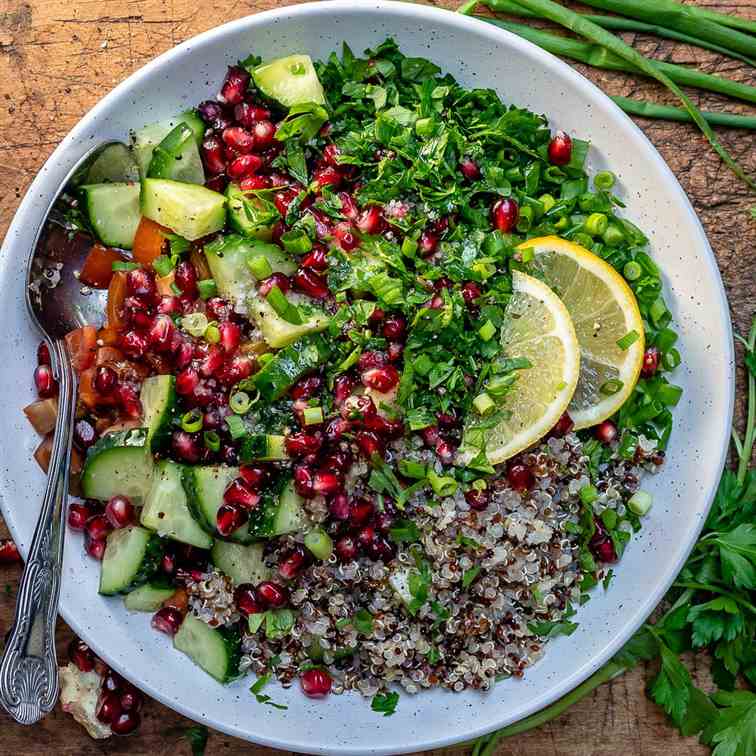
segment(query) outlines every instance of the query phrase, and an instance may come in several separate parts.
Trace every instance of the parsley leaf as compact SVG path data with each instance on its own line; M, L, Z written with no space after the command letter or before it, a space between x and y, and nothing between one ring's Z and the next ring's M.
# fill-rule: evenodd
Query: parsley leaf
M397 543L411 543L419 541L421 533L414 521L406 519L398 519L389 530L389 535L392 540Z
M712 756L747 756L756 753L756 694L750 691L716 692L712 697L714 703L721 707L716 717L703 732L702 737L703 742L714 747Z
M209 736L209 731L204 725L195 725L187 728L184 732L184 736L189 742L193 756L204 756Z
M657 676L651 685L650 692L653 698L670 716L675 724L679 727L682 722L688 707L690 700L692 684L688 670L680 661L677 655L668 648L665 643L660 643L661 661L661 668Z
M251 686L250 691L255 697L257 702L273 707L280 710L287 710L288 706L274 702L269 695L261 693L262 690L269 681L271 676L270 672L257 679L255 683Z
M463 589L467 589L472 583L481 571L481 567L475 566L464 572L462 581L462 585Z
M384 693L379 693L374 696L371 703L371 709L375 712L383 714L383 716L390 716L394 714L400 697L398 692L392 691Z

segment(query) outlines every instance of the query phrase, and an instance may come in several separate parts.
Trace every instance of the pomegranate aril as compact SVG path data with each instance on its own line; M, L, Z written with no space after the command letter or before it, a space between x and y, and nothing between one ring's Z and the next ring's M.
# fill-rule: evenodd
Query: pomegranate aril
M467 180L473 181L479 179L481 175L480 169L476 162L470 158L464 158L460 163L460 171Z
M369 417L375 416L377 412L375 404L370 396L366 395L350 395L343 403L341 410L342 419L359 421Z
M338 196L341 202L341 212L343 216L350 220L354 220L359 216L359 211L352 195L346 192L340 192Z
M141 723L141 719L140 714L135 710L130 711L123 711L110 722L111 729L114 734L121 736L125 736L134 733L139 727Z
M165 574L172 575L176 570L176 560L174 554L164 554L161 561L161 569Z
M112 528L104 514L98 514L89 518L85 525L85 532L92 540L99 541L104 541L112 529Z
M224 384L234 384L248 377L252 372L254 365L252 358L238 354L231 358L215 376L217 380Z
M175 330L175 326L172 319L166 314L156 316L150 329L147 335L148 342L157 352L166 352L171 351Z
M252 128L257 121L270 119L270 111L264 108L256 106L248 102L243 102L236 105L234 109L234 119L245 128Z
M440 438L435 445L435 452L440 461L444 464L449 464L453 461L456 450L456 447L448 441Z
M377 206L373 205L362 211L356 221L357 228L364 234L373 235L380 233L383 223L381 209Z
M560 438L568 434L573 429L574 423L567 411L560 418L550 432L550 435L555 437Z
M119 343L119 348L128 356L137 359L142 357L148 348L148 342L146 336L135 331L128 331L121 336Z
M205 304L206 313L209 319L221 322L228 320L230 318L232 310L230 303L226 300L217 296L207 300Z
M292 580L299 575L302 570L306 567L307 557L304 550L300 547L296 548L285 554L279 559L278 566L278 572L285 580Z
M343 177L339 170L330 166L325 166L318 169L313 173L313 181L320 187L327 186L335 188L341 183Z
M202 449L198 437L183 430L173 432L171 439L171 447L174 454L179 460L192 464L196 464L200 461L202 454Z
M151 622L152 628L170 636L175 635L183 621L183 615L177 608L167 606L158 610L153 616Z
M302 260L301 264L303 268L308 268L320 272L326 270L328 266L326 251L322 246L318 246L305 256Z
M528 466L520 463L515 463L508 467L506 476L509 484L512 489L521 493L529 490L533 487L535 480L532 472Z
M374 510L374 504L368 497L360 497L352 502L349 516L350 526L357 527L364 525L372 517Z
M109 523L114 528L122 528L135 522L135 508L128 498L124 496L114 496L108 502L105 508L105 516Z
M49 348L46 342L43 341L39 343L37 350L37 361L38 365L50 365L51 361L49 350Z
M498 198L491 207L491 222L493 227L503 233L509 233L515 229L519 216L519 207L517 202L511 198Z
M245 154L236 158L229 163L227 170L229 177L234 180L239 180L257 172L262 166L262 161L257 155Z
M199 371L202 376L209 377L215 374L224 364L224 353L220 346L212 343L207 349L205 354L200 363Z
M255 191L270 188L271 184L270 180L267 176L251 175L245 177L240 180L239 184L241 191Z
M120 696L120 700L121 706L124 711L133 712L135 713L141 710L144 700L141 692L132 686L129 686Z
M288 213L288 209L290 205L298 195L296 191L289 189L283 189L275 193L273 197L273 201L277 209L284 219Z
M207 100L202 102L201 102L197 108L201 118L208 124L216 128L215 124L220 120L225 119L225 113L222 105L216 101L212 100Z
M361 452L366 458L370 458L375 454L382 455L383 449L383 445L377 435L371 431L359 431L356 435L355 440Z
M379 437L386 438L397 438L403 434L404 428L404 423L400 420L390 420L379 414L364 418L362 425L365 429L376 433Z
M325 163L334 167L339 165L338 158L340 154L339 148L334 143L328 143L323 150L323 159Z
M366 371L375 368L385 366L387 361L384 353L376 350L369 350L362 353L359 358L357 364L357 368L361 371Z
M571 159L572 149L572 140L565 132L560 130L550 140L547 151L549 160L552 164L561 166L569 163Z
M263 606L271 608L280 608L286 605L288 598L288 590L284 587L272 581L263 581L256 587L256 595L258 600Z
M315 375L300 379L290 390L290 395L293 400L304 400L309 399L317 393L322 387L323 381L320 376Z
M240 475L246 485L254 491L260 490L268 477L268 472L264 467L253 465L243 465L240 469Z
M254 136L255 146L258 151L271 145L275 141L276 127L268 119L256 122L251 130Z
M249 488L243 478L237 478L229 484L224 493L223 499L226 504L233 505L237 505L247 510L251 510L257 507L260 499L260 496Z
M322 698L326 696L330 693L332 685L332 680L328 672L321 668L315 668L304 671L300 677L300 683L303 693L310 698Z
M392 365L387 364L380 367L375 367L364 371L361 375L361 381L367 387L383 393L390 391L398 384L400 377L398 370Z
M106 547L106 541L92 539L85 530L84 537L84 544L85 552L91 557L99 561L103 559Z
M291 287L291 280L284 274L277 271L260 283L259 290L259 294L265 298L270 291L275 286L280 289L283 294L287 293Z
M97 441L98 435L92 423L85 419L81 419L75 422L73 433L73 440L77 447L82 450L86 450L90 447Z
M438 247L439 239L437 235L429 231L423 231L418 241L418 251L422 257L427 257L435 253Z
M294 286L301 292L315 299L322 299L327 297L329 292L326 280L320 275L311 269L300 267L297 271L294 277Z
M393 363L398 362L402 358L404 350L404 344L397 342L390 342L387 347L386 352L388 360Z
M87 522L94 514L94 508L86 502L71 502L69 506L67 518L68 526L75 531L84 531Z
M350 376L344 375L340 375L335 379L334 386L334 402L337 407L341 406L350 394L351 394L354 387L354 381Z
M644 352L641 370L641 375L645 378L650 378L657 372L659 364L660 356L659 350L655 347L650 347Z
M144 300L151 301L157 296L157 290L154 275L149 271L143 268L138 268L133 270L128 271L126 278L127 290L130 295L136 296Z
M320 470L314 473L312 484L313 491L317 494L328 496L337 492L341 488L341 483L337 475L332 472L323 470Z
M57 395L58 391L58 384L53 375L52 367L47 364L37 365L34 371L34 381L38 396L43 399Z
M226 168L226 159L222 143L216 136L209 136L203 140L201 148L202 156L205 167L209 175L215 175L222 174Z
M188 396L192 394L199 384L199 374L193 367L187 367L176 375L176 391L179 395Z
M100 696L95 711L97 719L104 724L111 725L122 714L122 710L120 702L120 698L114 691L104 691Z
M610 420L605 420L594 428L594 435L602 444L610 444L617 438L618 434L617 426Z
M224 82L219 95L219 99L230 105L236 105L243 101L250 79L250 74L244 69L238 66L231 66L228 69Z
M313 487L314 473L307 465L299 465L294 467L293 473L295 489L303 498L312 498L316 495Z
M338 520L345 520L349 519L351 511L351 504L349 499L345 493L341 492L335 495L329 502L329 512L332 517Z
M248 514L241 506L225 504L224 502L219 508L216 515L216 526L220 535L224 536L228 536L247 522Z
M340 561L344 562L348 562L353 560L357 557L358 551L357 543L352 536L347 535L336 541L334 548L336 554Z
M396 341L402 339L406 331L406 319L401 315L397 315L393 314L386 317L383 323L381 331L384 337L392 341Z
M351 423L347 420L340 418L335 418L329 422L324 431L324 437L330 444L339 441L342 437L344 433L348 432L351 428Z
M433 448L440 438L439 428L435 425L424 427L420 432L426 445Z
M470 508L477 511L483 511L488 507L489 501L489 493L485 490L471 489L465 493L465 499Z
M464 284L461 289L462 296L468 306L474 305L475 300L481 297L482 293L478 284L471 281Z
M260 613L263 609L257 599L255 588L251 583L242 583L235 588L234 595L234 601L240 614L246 617L252 614Z
M182 260L177 265L175 269L175 276L174 280L177 287L185 295L195 298L198 294L197 283L197 273L193 264L186 260Z
M95 656L87 644L75 637L68 646L68 656L72 663L83 673L93 671L95 667Z
M118 673L113 670L108 668L102 676L102 690L108 692L120 692L124 684L124 680Z
M333 233L334 237L343 251L349 252L355 249L359 244L359 240L355 233L352 225L348 222L339 222L334 226Z
M301 432L299 433L290 435L285 438L285 446L287 454L292 457L299 457L314 453L318 451L322 445L322 438L318 435Z

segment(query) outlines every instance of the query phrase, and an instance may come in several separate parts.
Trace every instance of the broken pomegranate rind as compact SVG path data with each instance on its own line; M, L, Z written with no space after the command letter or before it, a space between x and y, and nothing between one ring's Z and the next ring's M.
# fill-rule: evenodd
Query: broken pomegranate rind
M59 668L60 686L60 699L63 711L72 715L74 719L84 727L89 735L95 739L106 739L113 734L110 726L99 721L96 716L96 710L102 682L100 677L95 671L81 672L72 662L64 667Z

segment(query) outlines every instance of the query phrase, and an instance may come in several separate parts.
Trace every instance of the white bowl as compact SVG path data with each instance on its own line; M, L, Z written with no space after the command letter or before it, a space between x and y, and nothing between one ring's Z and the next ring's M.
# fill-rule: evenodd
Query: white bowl
M449 12L410 3L336 1L283 8L235 21L183 43L134 74L94 107L56 149L27 192L5 241L0 261L1 385L7 397L0 409L4 437L0 489L3 515L23 553L28 549L43 489L43 476L30 456L38 440L20 410L34 398L31 379L38 337L24 312L23 275L28 250L43 209L68 169L89 146L107 138L124 138L129 129L171 115L215 94L227 66L254 51L265 59L301 51L322 59L346 41L358 53L392 35L407 54L429 57L467 86L492 87L507 101L547 115L552 126L591 139L589 170L612 169L619 177L619 193L627 204L626 214L650 235L653 253L665 274L668 301L676 319L684 362L674 379L686 389L675 414L675 426L664 471L648 484L656 500L642 533L631 542L608 593L599 588L578 616L580 627L571 637L553 641L544 659L527 672L524 680L503 681L487 694L437 691L402 696L394 716L383 718L355 693L313 702L302 695L297 684L287 692L272 684L268 693L289 707L286 712L256 703L249 691L250 678L223 688L172 648L168 638L151 630L148 615L126 613L121 601L97 595L98 564L84 556L79 536L68 536L60 611L70 626L114 668L153 697L196 720L240 738L296 752L335 754L394 754L440 747L484 734L533 713L568 692L608 660L648 616L678 573L700 530L718 480L728 440L733 400L733 355L728 307L714 257L690 204L668 167L637 127L593 85L564 63L517 37L486 24Z

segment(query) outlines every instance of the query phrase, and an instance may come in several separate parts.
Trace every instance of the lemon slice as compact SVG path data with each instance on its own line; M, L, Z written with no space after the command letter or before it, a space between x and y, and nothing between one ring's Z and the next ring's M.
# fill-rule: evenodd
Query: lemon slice
M559 296L570 314L580 346L581 356L580 378L568 410L577 430L597 424L615 413L630 395L638 379L644 354L643 323L633 292L619 273L610 265L581 246L554 236L530 239L519 247L533 249L534 255L531 267Z
M566 307L551 289L538 279L520 272L513 272L513 295L506 308L501 338L503 356L507 358L526 358L532 366L519 370L512 390L507 394L503 405L509 414L494 427L483 430L473 430L476 420L472 417L466 431L458 462L467 465L483 447L489 462L497 465L538 441L554 426L567 408L577 385L580 367L580 350L575 331Z

